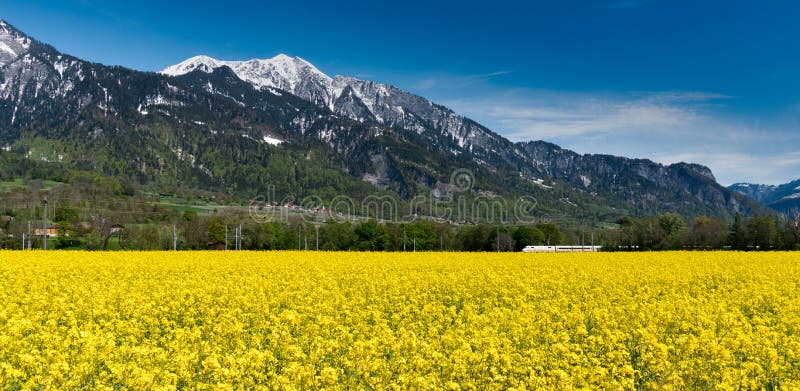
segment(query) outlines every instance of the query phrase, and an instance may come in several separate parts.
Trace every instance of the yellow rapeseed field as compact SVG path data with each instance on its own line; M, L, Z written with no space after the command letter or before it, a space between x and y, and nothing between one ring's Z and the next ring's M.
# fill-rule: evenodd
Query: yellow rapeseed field
M313 389L670 389L799 389L800 383L800 256L789 253L520 254L247 252L109 253L65 252L0 252L0 389Z

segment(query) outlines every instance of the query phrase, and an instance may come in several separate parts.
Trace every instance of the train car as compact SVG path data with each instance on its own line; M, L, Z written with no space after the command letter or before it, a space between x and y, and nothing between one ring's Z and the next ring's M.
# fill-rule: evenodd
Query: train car
M596 252L600 250L601 246L526 246L522 250L522 252L547 253L554 252Z
M539 253L548 252L556 252L556 246L525 246L522 250L522 252L535 252Z

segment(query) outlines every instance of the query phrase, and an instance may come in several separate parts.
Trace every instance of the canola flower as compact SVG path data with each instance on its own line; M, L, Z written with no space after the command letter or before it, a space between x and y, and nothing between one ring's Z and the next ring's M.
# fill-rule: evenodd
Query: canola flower
M514 389L800 389L800 269L797 254L785 253L522 254L257 252L97 253L74 252L0 252L0 389L438 389L461 390Z

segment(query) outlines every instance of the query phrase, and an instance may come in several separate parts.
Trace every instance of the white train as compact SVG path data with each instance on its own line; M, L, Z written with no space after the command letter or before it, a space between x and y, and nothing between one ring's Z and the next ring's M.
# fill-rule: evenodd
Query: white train
M595 252L600 251L601 246L526 246L521 250L524 252L535 252L539 253L552 252Z

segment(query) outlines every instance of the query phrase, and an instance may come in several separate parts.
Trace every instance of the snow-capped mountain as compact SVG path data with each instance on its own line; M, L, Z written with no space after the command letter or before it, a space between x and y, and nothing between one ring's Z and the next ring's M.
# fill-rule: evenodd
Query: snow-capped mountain
M800 213L800 179L781 185L767 185L761 184L739 183L729 186L729 189L745 195L765 205L782 212Z
M172 76L179 76L197 70L210 74L215 69L225 66L231 68L238 77L260 89L266 89L275 88L290 92L298 96L316 103L324 104L330 100L330 93L333 80L306 61L298 57L290 57L282 54L269 59L263 60L255 59L247 61L223 61L202 55L191 58L179 64L164 69L161 73Z
M444 107L390 85L343 76L330 77L308 62L300 58L281 54L269 59L254 59L246 61L223 61L202 55L191 58L162 70L162 74L173 76L183 75L197 70L208 73L223 66L231 68L238 77L248 82L258 89L266 90L279 88L353 120L374 122L389 126L398 126L422 134L428 129L452 139L457 150L468 150L475 152L474 148L496 147L501 144L507 149L513 150L513 146L500 136Z
M737 183L728 187L732 190L736 191L762 203L768 203L773 201L772 196L777 188L775 185L753 184L749 183Z
M0 20L0 96L4 101L6 105L12 107L9 118L13 125L21 115L29 114L32 107L23 103L33 101L40 101L58 96L63 97L75 88L76 84L83 80L83 74L81 70L81 62L74 58L57 53L53 48L33 40L15 28L4 21Z

